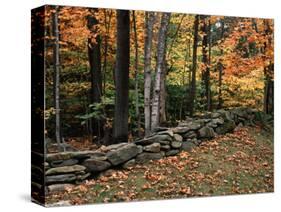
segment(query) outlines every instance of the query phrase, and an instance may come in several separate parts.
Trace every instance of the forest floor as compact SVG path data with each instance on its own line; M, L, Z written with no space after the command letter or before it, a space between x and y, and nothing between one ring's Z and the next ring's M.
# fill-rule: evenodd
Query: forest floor
M212 140L201 144L190 152L181 152L178 156L169 157L156 161L152 161L142 165L137 165L128 170L111 170L104 173L99 178L89 180L66 191L48 195L46 201L50 203L66 200L73 204L99 203L106 202L133 201L192 197L222 195L271 192L274 192L273 178L274 174L273 159L273 134L256 127L243 127L233 133L219 136Z

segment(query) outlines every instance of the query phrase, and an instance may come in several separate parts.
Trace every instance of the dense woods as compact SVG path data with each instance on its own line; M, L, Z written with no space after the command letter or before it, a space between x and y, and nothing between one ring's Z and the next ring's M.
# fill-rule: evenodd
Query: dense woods
M274 188L273 140L274 106L274 24L272 19L218 16L161 12L60 6L43 6L32 11L32 154L32 198L48 206L90 203L191 197L217 195L273 192Z
M274 90L273 27L273 21L269 19L248 18L153 12L117 10L109 9L93 9L74 7L56 7L48 6L46 12L46 105L45 116L47 128L46 136L60 143L75 138L89 141L98 145L125 142L151 134L156 128L174 126L180 121L197 115L205 111L211 111L223 108L249 107L273 114Z

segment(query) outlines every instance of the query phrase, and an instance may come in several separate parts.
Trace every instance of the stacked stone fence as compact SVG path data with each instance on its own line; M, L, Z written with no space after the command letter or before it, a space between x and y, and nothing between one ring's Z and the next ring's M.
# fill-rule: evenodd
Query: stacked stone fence
M194 147L198 146L202 143L212 139L217 135L222 135L231 132L237 127L248 125L255 125L260 118L259 111L247 108L236 108L231 110L219 110L215 112L211 112L192 118L188 118L183 122L179 123L177 127L172 128L158 127L152 135L135 141L131 143L122 143L105 146L101 146L98 150L94 151L63 152L47 154L44 166L45 185L48 192L62 191L67 187L80 183L109 169L133 167L137 163L145 163L151 160L156 160L165 157L177 155L180 151L191 151ZM33 167L33 175L41 171L38 167ZM262 114L269 120L272 118Z

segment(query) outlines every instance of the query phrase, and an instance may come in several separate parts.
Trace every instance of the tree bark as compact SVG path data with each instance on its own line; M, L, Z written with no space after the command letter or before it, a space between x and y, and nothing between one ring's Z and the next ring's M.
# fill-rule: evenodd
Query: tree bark
M60 65L59 46L59 17L58 19L59 7L55 5L55 11L52 15L53 33L54 40L53 51L53 55L54 75L54 94L55 114L55 135L56 141L59 147L60 145L62 140L61 135L61 128L60 109Z
M273 61L268 61L271 63L266 67L264 69L264 79L265 77L264 84L264 107L263 109L265 113L269 114L273 114L274 112L274 82L273 78L274 70L274 63L271 62ZM264 53L266 57L266 51L269 46L272 45L272 39L270 35L272 34L272 30L268 21L269 20L264 20L265 30L265 34L267 38L268 36L268 43L265 42L264 47Z
M221 61L219 61L217 65L218 65L219 76L218 89L219 87L218 98L218 104L217 109L221 109L223 107L222 90L222 83L223 77L222 79L223 73L223 69L224 69L223 65ZM221 40L223 39L224 35L224 21L221 21ZM221 55L223 55L223 49L221 49Z
M145 37L144 58L144 103L145 123L145 135L147 136L151 134L151 51L152 45L153 31L153 27L155 19L155 15L154 12L146 12L145 15Z
M111 9L108 17L108 23L107 20L107 10L104 10L105 20L105 24L104 22L106 29L106 35L104 39L104 53L103 70L103 95L105 95L106 89L106 79L107 67L107 63L108 47L108 36L111 24L112 13Z
M219 88L218 95L218 105L217 109L221 109L223 104L222 93L222 81L223 69L223 65L220 61L218 64L219 79L217 80L219 80L218 84L219 82L218 87Z
M89 29L91 33L88 39L88 55L90 67L91 85L90 98L91 104L95 103L99 103L101 102L102 90L102 83L101 62L101 38L99 34L98 33L98 27L97 29L98 22L96 18L95 17L95 12L97 12L97 9L90 10L91 14L89 15L87 19L88 23L87 24ZM97 137L97 138L101 138L103 134L102 130L103 132L102 120L98 120L93 118L91 121L92 121L92 129L93 135Z
M135 12L134 10L132 14L133 16L133 29L134 33L135 55L135 62L134 66L135 72L135 104L137 128L137 132L139 137L141 136L140 133L141 124L139 108L139 95L138 70L138 59L139 55L138 50L138 41L137 34L136 21Z
M201 16L201 18L203 22L202 33L203 31L202 48L202 62L204 65L204 69L202 69L201 78L201 83L203 90L201 94L202 102L203 103L205 111L207 108L207 104L208 86L208 76L209 72L208 67L208 57L207 53L208 41L208 29L206 21L207 17L208 16Z
M128 10L117 10L117 43L116 62L115 77L116 89L115 100L114 123L114 129L113 133L114 143L127 142L128 140L128 102L129 80L129 70L130 48L130 16Z
M208 67L207 79L208 83L208 87L206 88L207 92L207 110L210 111L212 110L212 97L210 81L210 74L212 63L211 58L212 42L212 40L211 21L209 18L209 31L208 29L209 37L208 35L209 39L209 43L208 46L209 46L208 51L209 49Z
M156 71L155 82L154 86L153 97L151 119L151 129L153 132L155 128L159 126L160 106L161 81L163 80L163 71L165 59L166 39L166 35L167 33L170 16L172 14L168 13L163 13L161 18L161 22L159 31L158 36L157 54Z
M160 86L160 101L159 118L159 123L161 124L166 122L167 121L166 112L166 81L167 65L167 61L165 60L163 64L163 67Z
M204 64L206 69L202 70L202 86L204 89L202 94L203 102L205 106L205 110L211 111L211 107L210 82L210 66L211 46L210 38L211 40L211 34L210 27L211 29L210 21L207 20L209 18L206 16L204 16L203 21L203 32L204 34L202 44L202 61ZM209 24L207 24L207 21L208 21ZM208 52L207 50L208 47Z
M192 63L193 61L192 70L192 77L190 93L190 116L193 116L194 110L194 105L196 93L196 78L197 60L197 54L198 36L199 19L199 15L197 15L195 16L194 27L194 35L193 48L193 52Z

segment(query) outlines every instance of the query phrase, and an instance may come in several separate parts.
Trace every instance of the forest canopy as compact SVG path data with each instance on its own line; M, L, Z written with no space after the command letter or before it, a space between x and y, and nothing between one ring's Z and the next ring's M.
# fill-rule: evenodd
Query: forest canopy
M269 113L273 113L274 58L273 53L274 40L273 35L274 25L271 19L201 15L191 15L176 13L133 11L60 6L47 6L45 14L45 42L46 104L45 108L46 132L47 136L59 142L70 137L85 137L99 144L107 144L123 142L151 134L155 128L162 126L173 126L180 121L206 111L212 111L224 108L249 107Z

